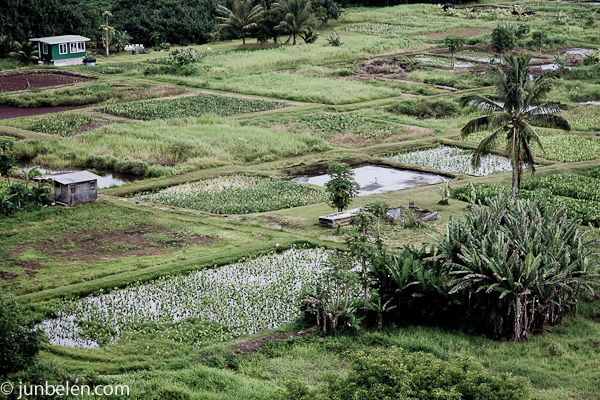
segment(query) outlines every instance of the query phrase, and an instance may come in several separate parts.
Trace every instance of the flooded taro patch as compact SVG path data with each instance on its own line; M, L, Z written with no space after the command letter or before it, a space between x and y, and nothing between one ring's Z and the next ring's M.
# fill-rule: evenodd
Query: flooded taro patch
M360 185L359 196L382 193L436 183L440 182L440 177L435 174L417 171L378 166L365 166L352 169L355 175L355 180ZM329 175L324 174L312 177L306 176L298 177L293 179L294 182L304 183L308 183L320 186L324 186L330 179ZM441 179L445 181L450 179L446 177L442 177Z
M171 323L190 318L194 318L222 325L228 328L228 339L237 335L252 334L265 329L272 329L300 318L299 297L304 287L315 287L322 279L327 267L328 252L320 249L293 249L277 253L213 269L200 271L184 276L160 278L148 284L138 284L114 292L63 303L56 318L46 320L40 325L49 337L51 344L78 347L97 347L101 344L113 342L125 332L134 331L145 323ZM91 329L101 325L102 329Z
M481 157L481 166L478 168L473 168L471 162L473 150L441 145L435 148L404 153L389 155L385 158L407 164L412 164L437 169L441 171L467 174L477 176L485 176L493 174L512 171L511 163L508 158L493 154L488 155Z
M148 202L165 205L205 211L218 214L244 214L269 211L318 203L326 200L326 194L322 191L293 182L262 177L241 175L229 175L201 181L188 183L167 188L156 193L142 194L137 199Z

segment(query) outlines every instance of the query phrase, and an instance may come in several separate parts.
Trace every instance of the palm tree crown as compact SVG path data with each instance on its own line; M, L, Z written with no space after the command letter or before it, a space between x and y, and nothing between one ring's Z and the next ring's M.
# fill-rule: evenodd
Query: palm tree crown
M39 53L36 45L28 41L24 41L21 43L17 43L15 51L11 52L9 55L14 58L28 65L32 62L37 62L39 59Z
M490 153L496 142L500 138L502 133L506 132L506 149L512 163L513 174L512 185L512 195L514 200L520 182L524 164L528 167L533 174L535 170L535 159L531 149L531 141L535 142L544 150L541 140L534 127L543 127L560 129L567 131L571 130L569 123L557 113L563 110L562 105L556 102L545 102L545 97L552 88L552 81L557 77L552 71L534 79L529 72L529 67L531 56L526 55L518 56L508 55L504 57L505 69L503 72L497 65L488 69L487 74L492 78L499 100L494 101L485 96L479 95L468 96L462 99L462 106L471 105L487 110L488 114L469 121L461 130L461 135L465 137L475 132L490 131L490 135L483 139L474 152L472 162L475 168L481 164L481 156Z
M280 22L276 29L292 35L293 39L293 45L297 44L296 39L299 33L306 33L316 24L316 20L313 14L311 2L308 0L282 0L273 4L273 10L280 19Z
M264 19L264 8L260 5L253 6L253 0L235 0L231 10L221 5L217 5L216 13L220 15L215 18L221 22L218 26L229 29L240 34L245 45L246 32L255 27Z

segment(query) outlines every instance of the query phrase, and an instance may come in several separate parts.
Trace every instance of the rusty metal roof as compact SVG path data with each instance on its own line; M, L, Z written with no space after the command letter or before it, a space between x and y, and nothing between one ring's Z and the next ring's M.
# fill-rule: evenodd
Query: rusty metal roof
M61 184L71 184L92 181L97 180L101 177L88 171L78 171L76 172L60 172L52 174L45 175L41 178L45 179L52 180Z

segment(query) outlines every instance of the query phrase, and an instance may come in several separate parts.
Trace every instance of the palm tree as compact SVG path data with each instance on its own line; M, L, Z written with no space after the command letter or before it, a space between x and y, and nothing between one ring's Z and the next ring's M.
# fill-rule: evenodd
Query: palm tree
M18 42L14 41L10 35L0 35L0 58L3 58L9 56L9 54L17 50L18 48Z
M312 12L311 2L308 0L282 0L273 4L273 9L276 15L280 18L280 22L276 29L291 34L293 37L293 45L297 44L296 39L299 33L306 33L316 25L316 20Z
M231 10L221 5L218 5L216 11L220 16L215 17L218 20L223 22L218 25L223 28L227 28L239 33L242 37L243 45L245 45L246 32L255 27L264 20L264 8L260 5L253 6L253 0L235 0Z
M529 72L529 66L532 57L527 55L518 56L508 55L504 57L505 67L504 71L495 66L488 69L487 74L492 78L499 100L495 101L481 95L472 95L462 99L462 106L469 105L479 107L488 111L487 115L476 118L467 123L461 130L461 136L465 137L475 132L490 131L490 135L482 140L473 154L472 163L474 167L479 167L481 162L481 156L490 153L501 134L506 133L506 149L512 163L512 196L515 200L517 189L520 185L524 164L535 174L535 161L531 146L533 140L544 151L541 140L534 127L543 127L560 129L566 131L571 129L569 123L557 113L563 110L560 103L544 101L546 95L553 87L552 82L556 75L551 72L545 74L536 79L532 78Z
M21 43L17 42L17 46L15 50L8 55L28 65L32 62L36 62L39 60L37 46L31 42L25 41Z

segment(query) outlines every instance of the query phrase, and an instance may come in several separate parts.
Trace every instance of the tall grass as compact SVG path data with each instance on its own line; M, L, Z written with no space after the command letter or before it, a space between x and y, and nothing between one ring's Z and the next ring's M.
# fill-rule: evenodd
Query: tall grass
M330 104L345 104L382 98L400 96L402 92L396 89L372 85L368 83L336 79L332 79L288 73L265 72L251 75L237 75L221 80L212 80L208 82L204 77L184 77L177 79L179 83L197 87L215 89L238 93L255 95L307 102Z
M233 121L227 121L211 115L196 119L172 120L109 125L95 130L90 133L60 140L50 140L37 143L17 142L13 153L19 158L32 158L31 162L55 168L73 167L106 169L146 176L168 175L174 173L224 165L272 161L284 157L329 149L323 140L303 135L282 133L254 127L243 127Z

